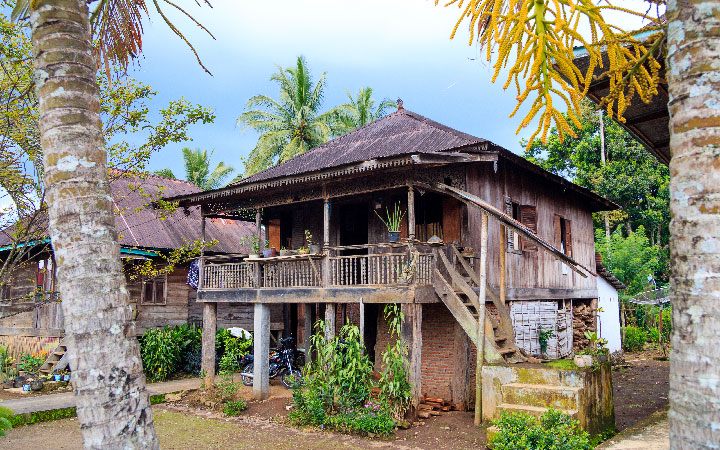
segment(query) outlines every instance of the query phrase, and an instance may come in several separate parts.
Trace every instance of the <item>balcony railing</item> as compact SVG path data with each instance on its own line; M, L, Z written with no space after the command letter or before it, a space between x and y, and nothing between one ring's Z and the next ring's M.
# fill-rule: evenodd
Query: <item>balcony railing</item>
M433 254L406 247L405 251L397 253L390 252L376 253L387 249L376 244L364 246L352 246L371 249L375 252L363 255L309 255L248 260L238 263L204 264L201 289L208 290L271 288L320 287L327 285L331 287L346 286L391 286L430 285L434 259ZM327 253L339 253L339 248L326 249ZM322 282L326 276L328 283Z

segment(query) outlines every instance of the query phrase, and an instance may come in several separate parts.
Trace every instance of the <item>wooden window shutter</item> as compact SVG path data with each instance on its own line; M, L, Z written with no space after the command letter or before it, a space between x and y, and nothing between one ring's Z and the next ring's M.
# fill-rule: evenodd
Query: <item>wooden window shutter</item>
M537 234L537 213L536 206L530 205L521 205L521 221L523 225L524 225L534 233ZM526 239L522 239L522 251L537 251L537 245L533 242Z
M566 252L565 252L567 256L572 257L572 242L571 221L566 219L565 222L566 248Z
M557 213L554 217L554 245L557 249L561 250L562 239L561 222L561 217Z
M510 251L514 250L514 232L510 228L506 227L506 251ZM505 204L505 213L510 217L514 216L513 215L512 199L509 196L505 196L504 200Z

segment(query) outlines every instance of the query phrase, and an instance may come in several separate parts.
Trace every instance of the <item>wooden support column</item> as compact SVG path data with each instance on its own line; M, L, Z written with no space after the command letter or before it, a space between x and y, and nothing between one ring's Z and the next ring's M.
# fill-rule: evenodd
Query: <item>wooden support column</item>
M261 213L259 207L256 211L255 226L256 224L256 238L258 239L260 251L263 247L262 239L261 220ZM254 274L255 288L261 288L261 266L258 262L254 262Z
M200 255L198 267L198 291L202 289L204 284L204 245L206 238L206 216L202 214L202 209L201 211L202 218L201 223L201 238L203 245L200 250Z
M305 354L306 362L310 363L313 359L311 349L313 329L313 316L315 305L314 303L307 303L303 305L304 311L304 340L303 345L305 349Z
M482 421L482 370L484 362L485 340L486 293L487 281L487 257L488 235L488 215L483 211L481 217L481 237L479 287L478 334L478 343L476 363L476 388L475 411L474 422L478 427Z
M335 337L336 333L335 319L336 317L336 303L326 303L325 306L325 336L327 340L329 340Z
M422 377L421 373L422 363L422 304L418 303L409 303L400 305L405 319L402 326L402 337L403 341L408 347L408 351L409 369L408 380L412 386L411 392L412 392L411 408L408 412L410 418L414 419L416 417L417 409L422 397Z
M412 185L408 183L408 196L407 200L408 204L407 222L408 226L408 237L412 247L415 239L416 230L416 226L414 193L414 189Z
M204 303L203 308L203 322L202 345L202 357L201 368L205 375L204 380L205 386L209 387L213 385L215 377L215 361L216 357L215 346L217 327L217 303Z
M324 256L322 262L322 285L327 288L330 284L330 274L331 270L330 261L330 252L329 248L330 244L330 223L331 205L329 197L325 197L323 204L323 250Z
M254 305L254 359L253 382L253 396L255 400L263 400L269 397L269 359L270 337L270 305L258 303Z
M359 302L359 327L360 339L363 344L365 344L365 305L361 296Z
M507 233L505 225L501 223L500 226L500 233L499 268L500 273L499 280L499 294L500 302L504 305L506 302L506 283L507 285L506 276L507 272L506 267L507 237Z
M470 369L472 361L470 350L470 339L458 321L454 321L453 356L453 373L451 381L451 401L457 405L459 409L465 411L470 407L470 393L469 389L470 383Z

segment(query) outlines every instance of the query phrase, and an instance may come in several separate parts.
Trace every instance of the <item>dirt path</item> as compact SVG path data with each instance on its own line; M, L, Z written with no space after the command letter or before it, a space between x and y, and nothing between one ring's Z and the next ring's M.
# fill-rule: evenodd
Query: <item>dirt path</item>
M456 421L442 422L443 416L394 439L389 441L367 439L330 433L296 429L272 421L251 416L236 418L209 419L191 414L172 411L166 407L156 407L153 414L162 449L248 449L287 450L296 449L319 450L342 449L397 449L401 450L485 448L477 439L458 429L451 431ZM66 450L82 448L79 427L76 419L66 419L53 422L21 427L9 431L2 443L4 448L14 448L33 449L48 448L48 436L52 436L52 448ZM470 433L477 437L479 432ZM472 416L468 421L472 426Z
M667 408L669 404L668 400L669 386L669 362L655 360L651 356L628 354L625 358L629 367L625 368L616 368L613 372L613 391L616 426L618 431L622 430L644 420L656 412Z

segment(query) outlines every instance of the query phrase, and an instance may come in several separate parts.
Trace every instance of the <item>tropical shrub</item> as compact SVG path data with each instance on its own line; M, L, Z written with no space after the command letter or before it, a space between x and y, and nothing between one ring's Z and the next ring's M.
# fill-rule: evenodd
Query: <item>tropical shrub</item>
M47 356L47 352L41 352L34 354L24 354L21 356L17 366L18 370L23 371L30 372L34 372L38 371L44 362Z
M627 351L635 351L642 350L645 343L648 339L648 334L643 328L632 326L626 326L624 329L624 335L623 348Z
M227 334L223 333L221 337L224 341L222 345L223 351L219 361L219 367L221 371L233 373L234 372L238 372L242 369L241 364L242 359L249 351L253 343L252 339L246 339L238 337L234 337L228 332Z
M179 369L182 358L181 357L184 345L184 330L173 328L167 326L161 329L149 329L142 335L140 349L144 372L147 378L151 382L164 381Z
M247 409L247 404L244 400L240 399L239 400L226 402L223 411L226 416L238 416L242 412Z
M395 341L388 344L386 349L382 356L383 369L379 383L381 397L389 406L397 420L401 419L410 404L412 396L411 391L412 387L408 380L408 352L407 347L401 338L401 329L404 318L399 306L395 304L388 304L384 310L384 315L389 327L391 338L395 336Z
M12 426L11 418L15 415L13 411L6 407L0 406L0 436L5 436L5 430L11 430Z
M572 419L567 415L558 411L550 409L538 418L525 413L503 413L499 419L492 422L499 429L491 438L487 444L496 450L516 450L539 449L568 450L592 450L588 433L581 429L578 422Z
M616 231L611 234L609 247L607 241L604 230L596 229L596 248L602 256L603 264L611 270L615 276L628 286L625 295L634 295L654 288L648 284L648 276L660 271L660 248L656 245L651 245L643 226L639 226L635 231L631 231L627 237L623 236L622 228L618 227Z

